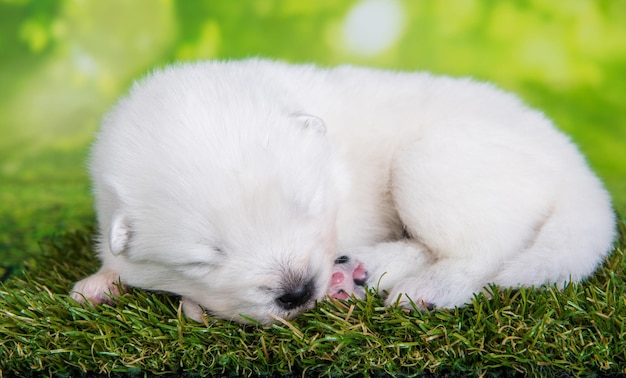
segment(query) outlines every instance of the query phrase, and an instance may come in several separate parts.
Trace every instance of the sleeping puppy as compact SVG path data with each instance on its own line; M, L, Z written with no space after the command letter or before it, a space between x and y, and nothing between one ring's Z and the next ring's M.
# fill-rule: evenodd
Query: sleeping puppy
M516 98L489 85L470 80L345 66L329 69L252 59L228 62L214 61L175 65L154 73L134 86L105 119L92 151L90 170L96 201L100 237L97 251L103 267L75 285L71 296L79 301L104 302L117 293L115 283L179 294L187 316L200 321L203 310L222 318L245 322L248 317L266 325L278 317L290 318L328 296L364 295L364 286L375 287L386 296L387 303L421 308L462 306L489 283L510 287L577 282L594 272L610 250L616 229L610 197L574 145L538 112L527 108Z

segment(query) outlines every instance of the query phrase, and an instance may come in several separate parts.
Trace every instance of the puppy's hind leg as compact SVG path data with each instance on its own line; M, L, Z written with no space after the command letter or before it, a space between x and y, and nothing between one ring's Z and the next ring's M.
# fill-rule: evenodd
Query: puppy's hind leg
M345 299L352 295L358 298L363 298L365 294L365 287L376 290L383 296L388 292L402 279L412 275L417 271L423 270L432 263L430 254L417 242L409 240L382 243L372 246L365 246L346 251L340 257L335 260L335 267L328 295L334 298Z
M468 303L474 294L481 291L488 283L492 282L503 263L519 253L535 233L535 227L545 216L555 190L549 184L542 187L541 182L550 182L550 177L542 177L525 155L510 151L480 135L457 129L427 135L398 152L392 170L391 190L399 217L411 239L422 244L431 254L432 264L422 267L416 267L397 282L389 292L387 303L392 304L398 301L408 306L410 300L419 305L450 308Z

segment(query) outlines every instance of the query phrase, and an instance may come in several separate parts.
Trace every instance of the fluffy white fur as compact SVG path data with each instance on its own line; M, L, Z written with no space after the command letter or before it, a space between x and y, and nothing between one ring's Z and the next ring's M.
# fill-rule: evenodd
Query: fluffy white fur
M367 271L367 284L389 294L387 302L414 303L446 307L461 306L490 282L505 286L557 284L581 280L593 272L609 252L616 229L609 196L574 145L540 113L526 107L515 97L486 84L419 73L402 73L346 66L330 69L253 59L176 65L154 73L134 86L105 119L93 149L91 167L101 238L98 249L102 270L76 284L72 296L78 300L105 301L118 277L123 284L182 295L186 315L199 320L203 308L220 317L244 322L241 314L269 324L274 314L285 318L296 314L326 296L358 290L348 275ZM333 274L333 260L346 255Z

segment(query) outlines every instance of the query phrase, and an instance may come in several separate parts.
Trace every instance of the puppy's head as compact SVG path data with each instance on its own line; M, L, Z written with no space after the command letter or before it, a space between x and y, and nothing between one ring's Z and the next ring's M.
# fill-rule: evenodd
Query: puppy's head
M340 193L342 173L325 136L325 126L319 118L297 113L267 112L258 117L259 111L243 109L241 114L225 121L199 111L192 113L202 127L193 124L174 130L166 128L146 132L138 129L124 130L118 125L103 130L93 152L92 170L102 236L100 255L114 255L108 259L127 284L151 290L167 291L184 296L216 316L242 322L248 317L265 324L272 323L274 315L289 318L308 308L324 297L330 280L335 250L335 219ZM120 122L114 116L109 123Z

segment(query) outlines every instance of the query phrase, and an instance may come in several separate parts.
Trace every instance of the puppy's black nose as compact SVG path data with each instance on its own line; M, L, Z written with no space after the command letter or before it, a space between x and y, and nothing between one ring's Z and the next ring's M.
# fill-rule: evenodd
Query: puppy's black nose
M312 298L314 291L314 284L312 280L304 284L299 286L292 290L290 290L281 296L276 299L277 304L281 307L286 310L291 310L300 306L304 304Z

